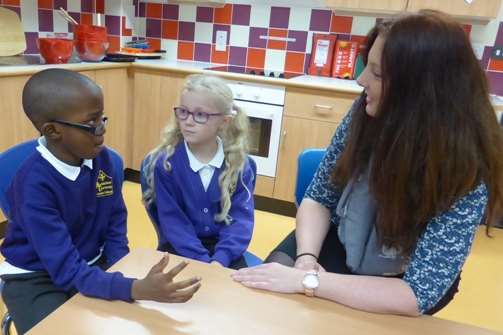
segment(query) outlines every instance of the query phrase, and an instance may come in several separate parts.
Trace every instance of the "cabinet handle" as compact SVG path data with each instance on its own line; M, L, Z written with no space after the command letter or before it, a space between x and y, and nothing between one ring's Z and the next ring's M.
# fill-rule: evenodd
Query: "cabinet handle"
M329 105L323 105L317 104L315 105L314 106L314 110L315 110L317 114L324 115L330 114L328 113L333 110L333 106Z
M283 149L285 141L287 133L287 132L285 129L282 133L281 138L281 145L280 145Z

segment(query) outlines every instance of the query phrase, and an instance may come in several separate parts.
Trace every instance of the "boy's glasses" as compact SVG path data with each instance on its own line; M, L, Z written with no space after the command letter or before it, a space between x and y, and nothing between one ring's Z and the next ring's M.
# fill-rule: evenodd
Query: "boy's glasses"
M52 122L72 127L86 131L94 135L95 136L100 136L104 134L105 132L106 127L108 119L108 117L102 117L100 123L96 126L92 126L87 124L75 123L67 121L61 120L52 120Z
M191 112L187 109L183 107L174 107L174 111L175 115L178 120L187 120L190 114L191 115L192 115L193 120L197 123L202 124L204 124L209 120L210 116L214 116L223 115L220 113L208 113L200 111L192 112Z

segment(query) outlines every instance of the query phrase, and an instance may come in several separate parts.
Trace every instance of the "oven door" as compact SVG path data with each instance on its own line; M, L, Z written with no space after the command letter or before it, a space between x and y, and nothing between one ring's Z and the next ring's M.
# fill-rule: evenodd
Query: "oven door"
M275 177L279 146L283 106L272 105L246 101L235 100L235 102L248 116L250 120L249 142L250 152L250 156L254 159L257 164L257 173L264 176Z

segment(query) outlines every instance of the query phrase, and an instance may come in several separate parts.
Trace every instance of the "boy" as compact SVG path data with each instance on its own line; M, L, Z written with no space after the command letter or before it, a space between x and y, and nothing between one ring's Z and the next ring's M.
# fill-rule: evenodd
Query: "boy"
M167 256L163 257L142 281L125 277L120 273L106 273L102 269L111 265L129 252L126 234L126 221L127 213L121 191L120 176L115 176L111 151L103 145L107 118L103 116L103 98L100 88L87 77L71 71L59 69L49 69L33 75L28 81L23 91L23 107L27 116L42 135L37 149L20 167L6 195L11 209L6 236L1 250L6 259L0 274L5 284L2 295L19 334L23 334L77 292L89 296L112 300L132 301L138 299L145 299L168 302L185 302L200 288L200 278L192 278L174 284L173 277L187 265L184 261L164 275L163 270L169 261Z

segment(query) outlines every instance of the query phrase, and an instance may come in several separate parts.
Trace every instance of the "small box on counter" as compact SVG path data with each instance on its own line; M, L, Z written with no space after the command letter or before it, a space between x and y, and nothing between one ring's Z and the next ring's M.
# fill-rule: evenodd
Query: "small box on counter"
M336 39L336 35L320 34L313 34L313 43L311 55L310 65L308 71L310 75L326 76L329 77L331 72L332 63L333 55Z
M332 77L347 79L354 79L354 73L356 62L356 58L358 53L359 47L359 43L354 41L346 41L340 40L336 42L335 50L335 54L333 60L332 73Z

